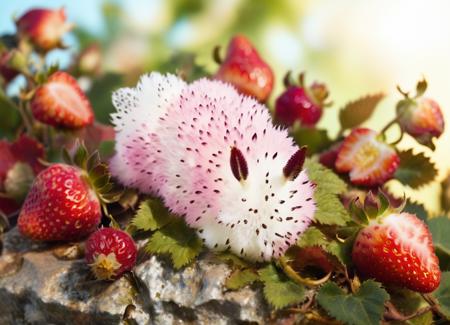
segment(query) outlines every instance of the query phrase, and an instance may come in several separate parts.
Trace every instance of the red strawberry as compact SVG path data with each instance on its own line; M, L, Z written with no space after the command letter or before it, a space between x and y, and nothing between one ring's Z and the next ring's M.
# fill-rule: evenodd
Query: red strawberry
M414 137L420 143L427 145L432 144L432 137L440 137L444 130L444 118L440 107L437 102L429 98L423 98L425 97L415 100L403 101L410 103L405 107L398 106L405 109L400 113L398 108L399 116L399 124L404 131Z
M99 199L87 179L87 174L82 170L76 167L64 164L54 164L38 174L26 198L18 219L18 227L20 232L31 239L47 241L72 240L81 238L94 231L100 221L101 213Z
M257 51L246 37L238 35L233 38L229 44L226 57L215 76L218 79L230 83L236 87L239 92L254 97L261 102L265 102L269 96L272 90L274 81L274 76L272 71L268 64L262 60Z
M13 199L9 198L0 197L0 212L7 216L11 214L12 214L20 209L20 205Z
M334 169L338 154L342 145L342 142L338 142L326 150L320 153L319 158L319 162L326 167L332 169Z
M29 40L40 49L47 51L61 46L61 39L64 34L71 29L73 25L66 23L66 16L63 8L56 10L44 9L40 8L38 9L33 9L27 12L17 20L16 24L20 36Z
M438 259L434 252L431 234L425 224L413 214L405 213L390 213L376 219L372 219L367 226L360 231L354 243L352 254L352 259L359 273L365 277L375 279L387 285L393 285L405 287L412 290L425 293L434 291L439 285L441 276Z
M9 65L9 62L12 56L13 52L9 51L10 52L6 51L2 53L0 51L0 74L3 78L6 84L8 83L16 77L20 72Z
M85 257L86 261L90 266L97 279L102 280L108 280L115 279L122 275L123 273L132 269L136 263L137 255L137 248L133 240L127 232L112 228L102 228L91 235L86 243L86 253Z
M33 114L36 119L44 123L59 127L72 128L80 128L92 123L94 118L93 110L89 101L79 86L74 78L65 72L60 71L51 75L45 83L37 89L31 103L31 109Z
M356 128L346 137L339 151L335 166L338 172L349 172L350 180L354 185L375 186L380 185L392 178L400 162L398 154L392 147L378 139L378 133L372 130L365 128Z

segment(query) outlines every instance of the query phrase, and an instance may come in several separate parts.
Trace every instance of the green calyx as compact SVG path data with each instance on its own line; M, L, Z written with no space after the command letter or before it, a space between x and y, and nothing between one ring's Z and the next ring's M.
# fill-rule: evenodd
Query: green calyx
M410 92L407 92L401 89L400 86L397 86L397 89L404 98L399 101L396 106L397 119L401 119L406 115L408 115L412 107L418 106L416 100L422 96L426 92L427 86L427 82L424 77L423 79L418 81L416 85L416 92L414 96L410 96Z
M298 86L304 89L306 93L313 103L321 107L328 107L333 104L331 101L326 103L325 102L329 95L329 91L325 83L314 82L308 87L305 82L305 72L302 72L299 74L297 83L292 82L291 75L291 71L288 71L285 76L283 80L284 84L286 88L293 86Z
M406 202L404 198L401 203L397 205L393 205L387 194L381 189L378 189L378 193L376 195L370 190L365 197L363 203L358 197L351 202L349 206L349 210L353 220L356 224L360 226L364 226L368 225L371 220L380 220L390 214L395 213L400 213L403 209Z
M98 151L96 151L90 154L83 143L76 143L77 149L72 157L64 147L62 154L64 161L70 165L74 165L82 169L84 173L83 176L95 192L102 205L118 202L122 195L123 191L122 189L117 189L111 179L111 175L106 164L101 161Z

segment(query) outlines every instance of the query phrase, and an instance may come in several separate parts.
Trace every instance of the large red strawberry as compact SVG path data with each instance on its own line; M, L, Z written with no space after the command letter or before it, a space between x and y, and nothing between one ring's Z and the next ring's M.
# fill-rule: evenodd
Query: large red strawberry
M66 16L63 8L56 10L37 8L28 11L16 21L17 28L20 36L29 40L38 48L45 51L61 46L61 39L63 35L73 27L73 25L66 22Z
M112 228L102 228L91 235L86 243L86 252L85 257L86 261L90 266L97 279L102 280L109 280L117 278L125 272L131 270L136 263L137 255L137 247L130 235L124 231Z
M100 202L84 171L77 167L64 164L54 164L43 171L37 176L26 198L18 219L18 226L21 233L34 240L50 241L73 240L84 237L94 231L101 219L101 209Z
M74 129L83 127L92 123L94 119L93 111L89 101L79 86L76 80L66 72L59 71L51 75L45 83L37 89L31 102L31 109L35 118L43 123L52 125L57 127L70 128Z
M432 292L439 286L441 275L438 258L435 254L431 235L426 225L413 214L405 213L387 213L373 219L359 232L353 246L352 259L358 271L362 276L375 279L385 284L405 287L418 292Z
M374 186L380 185L392 178L400 163L399 156L393 148L379 139L379 134L373 130L365 128L356 128L346 137L339 151L335 165L338 172L349 172L350 181L355 185Z
M269 66L260 56L257 51L246 37L237 34L230 42L228 48L226 57L215 76L215 78L228 82L235 86L239 92L254 97L261 102L265 102L269 96L272 90L274 81L274 76L272 70Z
M307 87L304 83L304 74L300 74L300 85L292 85L289 81L289 74L287 74L285 82L287 88L277 99L275 105L275 117L277 121L287 126L290 126L297 122L304 126L315 126L322 116L324 106L326 106L325 101L328 96L328 91L325 84L314 82L311 86Z

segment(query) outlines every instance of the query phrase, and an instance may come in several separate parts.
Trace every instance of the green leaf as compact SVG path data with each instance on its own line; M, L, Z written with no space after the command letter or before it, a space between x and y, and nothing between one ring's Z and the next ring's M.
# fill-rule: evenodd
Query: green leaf
M169 212L160 199L149 199L141 203L137 212L134 218L132 219L131 224L139 230L146 231L154 231L164 226L168 223L173 219Z
M345 193L347 190L347 186L345 182L338 177L332 170L327 168L321 164L310 159L306 159L305 166L309 178L319 187L323 190L330 193L337 195Z
M403 184L415 189L427 184L433 181L437 175L437 171L434 164L423 153L414 154L412 149L407 150L399 152L400 161L400 165L397 170L394 176L397 179Z
M98 151L103 160L104 160L113 156L115 148L115 141L113 140L109 140L105 141L102 141L99 145Z
M255 281L259 279L258 273L251 269L245 269L241 270L235 270L226 281L225 285L228 289L235 290L239 289L254 282Z
M427 81L425 79L421 79L423 80L418 81L416 87L416 98L422 96L425 92L427 88Z
M425 307L429 306L429 305L422 296L418 293L405 289L398 289L396 290L392 289L390 293L390 302L395 306L398 311L404 315L410 315L414 313L418 310ZM389 324L396 325L431 325L433 322L433 313L430 311L421 315L405 321L394 321Z
M222 262L228 263L230 265L234 268L246 268L251 267L251 263L240 258L234 254L230 252L218 252L214 254L214 257L218 260Z
M87 95L89 99L94 110L97 121L99 121L106 124L110 123L110 115L114 110L111 100L111 93L116 90L123 85L123 79L121 75L112 73L108 73L99 78L94 80L93 84ZM110 94L107 96L104 94Z
M297 245L300 247L304 247L319 246L323 248L327 247L329 243L326 238L325 236L320 230L315 227L311 226L302 234L298 241Z
M384 304L389 298L388 292L381 288L380 284L371 280L363 282L358 292L354 294L347 294L338 286L332 282L328 282L319 290L317 298L318 303L326 310L329 315L342 322L352 325L378 325L381 321L384 309Z
M450 319L450 272L443 272L441 276L441 281L440 285L436 291L434 291L432 295L438 300L439 304L439 308L444 315L449 319Z
M260 280L263 282L264 286L263 292L265 297L269 304L278 309L294 304L297 304L301 302L305 299L305 288L294 282L277 270L273 264L271 264L259 270Z
M291 136L293 137L295 141L300 147L307 146L307 152L308 156L322 151L330 146L332 142L328 135L327 130L313 128L301 127L295 126L291 132Z
M314 199L317 205L317 210L315 214L315 220L320 223L330 225L343 225L351 219L347 211L342 204L337 195L344 193L347 189L346 183L339 178L334 172L317 162L307 159L305 163L305 167L310 180L312 180L317 186L314 193Z
M353 244L357 234L357 231L354 235L347 238L345 240L343 243L336 241L331 241L327 247L326 246L326 251L337 258L341 264L346 265L348 266L352 264L351 251L352 253Z
M145 248L148 253L165 254L169 254L173 263L174 268L178 269L190 263L195 257L199 255L203 247L202 242L193 229L189 228L182 218L177 218L161 229L157 230L150 239Z
M425 222L428 218L428 214L425 208L422 204L413 201L409 199L407 199L405 207L403 209L404 212L408 212L409 213L414 214L420 219Z
M375 94L367 95L358 99L347 104L340 110L339 115L339 119L341 126L343 130L352 128L360 125L369 119L373 113L379 102L383 99L385 95L381 93Z
M18 110L14 102L6 96L2 89L0 89L0 117L1 115L0 124L0 138L7 137L11 139L14 138L15 132L19 125L21 120Z
M427 221L428 227L432 235L433 242L437 255L439 259L441 269L446 270L450 270L450 236L448 235L450 232L450 219L445 216L440 217L432 218Z

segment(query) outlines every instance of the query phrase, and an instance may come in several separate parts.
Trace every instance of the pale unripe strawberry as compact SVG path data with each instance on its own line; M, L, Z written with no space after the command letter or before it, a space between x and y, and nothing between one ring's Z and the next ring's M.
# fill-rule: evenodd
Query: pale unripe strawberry
M427 145L432 145L432 139L440 137L444 130L444 118L440 107L438 103L432 99L424 97L422 97L415 100L405 100L408 104L402 108L401 114L399 114L399 123L403 131L411 135L420 143Z
M25 135L21 135L18 139L11 143L5 140L0 140L0 190L1 194L0 201L0 212L8 215L20 208L20 203L23 199L29 188L30 183L34 177L36 175L45 168L39 160L44 158L45 154L43 145L37 141Z

